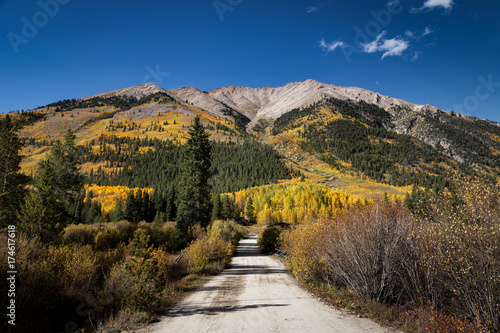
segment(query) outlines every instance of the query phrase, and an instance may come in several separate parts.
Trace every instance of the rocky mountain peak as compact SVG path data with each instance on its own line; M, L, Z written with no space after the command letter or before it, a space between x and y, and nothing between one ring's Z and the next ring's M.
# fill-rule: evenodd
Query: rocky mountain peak
M94 95L83 98L83 100L98 97L107 98L115 96L125 96L138 98L138 99L151 94L162 92L166 93L165 89L161 88L154 83L147 83L139 85L130 87L108 92Z

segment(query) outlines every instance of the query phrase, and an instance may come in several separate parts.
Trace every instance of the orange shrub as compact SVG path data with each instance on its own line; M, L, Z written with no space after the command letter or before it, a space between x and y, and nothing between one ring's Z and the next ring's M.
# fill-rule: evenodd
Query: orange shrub
M282 233L281 238L281 248L289 257L287 265L297 279L306 282L314 282L319 283L328 281L327 264L324 245L326 240L325 237L329 237L326 220L319 220L314 222L304 224L299 228Z

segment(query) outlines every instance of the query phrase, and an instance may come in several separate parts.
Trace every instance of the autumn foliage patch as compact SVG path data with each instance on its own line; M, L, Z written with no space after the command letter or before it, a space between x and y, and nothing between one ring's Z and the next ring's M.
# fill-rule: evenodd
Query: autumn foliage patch
M416 217L398 205L378 203L341 212L332 217L305 224L299 228L285 233L282 237L283 249L290 256L289 267L298 279L308 283L325 284L347 289L363 300L373 300L390 306L409 307L413 316L418 317L421 324L417 331L449 332L476 331L486 331L497 332L500 328L500 187L496 185L486 186L475 180L461 185L458 192L428 198L425 218Z

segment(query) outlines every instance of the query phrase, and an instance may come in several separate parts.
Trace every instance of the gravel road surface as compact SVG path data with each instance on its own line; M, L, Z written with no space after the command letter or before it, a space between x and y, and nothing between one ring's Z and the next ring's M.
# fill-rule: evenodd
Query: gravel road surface
M298 286L297 282L289 275L281 262L272 257L259 254L255 236L240 241L230 267L217 276L177 305L157 322L140 331L145 333L156 332L246 332L287 332L340 332L344 333L363 332L395 332L366 319L347 314L326 305Z

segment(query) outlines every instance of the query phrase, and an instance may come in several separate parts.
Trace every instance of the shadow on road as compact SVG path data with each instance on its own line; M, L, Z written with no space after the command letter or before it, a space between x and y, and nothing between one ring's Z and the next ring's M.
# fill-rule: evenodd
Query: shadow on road
M287 274L287 269L271 268L269 266L261 265L249 265L231 264L228 269L222 272L221 275L249 275L253 274L257 275L266 274Z
M195 308L190 306L174 312L170 312L165 315L168 317L175 317L188 316L200 314L209 315L215 315L221 312L232 312L243 311L251 309L270 307L283 307L291 305L289 304L256 304L254 305L236 305L218 306L203 308Z

